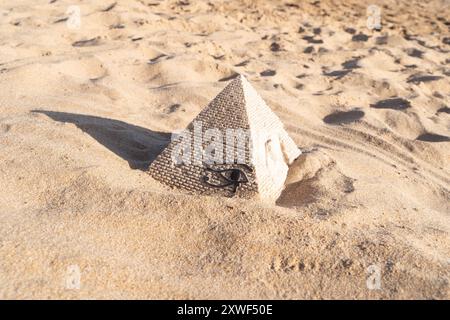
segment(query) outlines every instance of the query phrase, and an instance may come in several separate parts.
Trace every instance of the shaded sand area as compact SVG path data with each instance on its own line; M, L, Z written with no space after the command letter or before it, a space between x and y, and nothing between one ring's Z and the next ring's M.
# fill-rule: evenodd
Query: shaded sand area
M450 9L446 1L373 1L382 9L382 31L366 28L366 6L357 1L110 1L0 1L0 11L0 298L384 298L448 299L450 267L450 114ZM237 73L243 73L283 122L297 145L306 152L291 166L286 188L275 206L236 199L192 196L162 187L146 173L149 164L169 141L171 132L184 128ZM74 270L79 270L79 290L67 283ZM80 8L80 25L73 24L70 5ZM378 274L379 286L369 285Z

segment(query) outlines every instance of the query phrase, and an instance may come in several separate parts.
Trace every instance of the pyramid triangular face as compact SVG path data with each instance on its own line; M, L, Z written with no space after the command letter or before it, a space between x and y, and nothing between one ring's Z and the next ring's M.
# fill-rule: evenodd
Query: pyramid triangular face
M148 171L157 180L169 186L201 194L212 195L235 196L248 198L255 197L272 202L276 200L283 189L288 169L288 165L300 155L300 151L285 130L280 120L272 111L243 76L238 76L226 86L190 124L185 131L173 138L171 142L153 162Z

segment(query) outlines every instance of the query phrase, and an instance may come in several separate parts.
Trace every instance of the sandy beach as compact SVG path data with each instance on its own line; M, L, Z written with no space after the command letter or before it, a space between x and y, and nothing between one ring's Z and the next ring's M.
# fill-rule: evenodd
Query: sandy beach
M444 0L372 1L380 11L381 28L368 28L368 4L355 0L285 1L251 0L215 1L185 0L36 1L24 0L0 2L0 299L450 299L450 3ZM290 166L285 189L274 205L255 200L195 195L165 187L148 174L148 167L170 141L171 133L182 129L238 74L243 74L284 124L285 128L303 154Z

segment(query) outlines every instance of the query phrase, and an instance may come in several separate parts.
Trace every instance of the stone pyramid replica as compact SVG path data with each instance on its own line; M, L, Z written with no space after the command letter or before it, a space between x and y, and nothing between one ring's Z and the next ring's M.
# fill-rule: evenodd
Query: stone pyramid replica
M171 187L183 189L195 193L209 195L236 196L247 198L255 197L273 203L279 196L284 187L289 165L302 153L285 130L282 123L245 78L240 75L227 85L189 125L183 133L175 137L157 158L150 164L149 172L155 179Z

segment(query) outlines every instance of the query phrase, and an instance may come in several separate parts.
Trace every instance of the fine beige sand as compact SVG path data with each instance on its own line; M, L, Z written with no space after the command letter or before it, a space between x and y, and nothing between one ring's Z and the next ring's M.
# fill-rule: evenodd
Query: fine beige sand
M256 1L141 0L137 1L12 1L0 0L0 299L38 298L138 298L301 299L305 298L450 299L450 250L450 19L448 0L419 1L412 0L372 1L381 8L382 31L367 29L366 5L359 1ZM286 188L275 205L236 199L195 196L168 189L153 180L145 170L170 139L170 133L185 127L236 73L243 73L282 121L295 142L305 153L291 165ZM74 27L71 12L71 4L80 8L81 24ZM79 287L68 281L79 269Z

